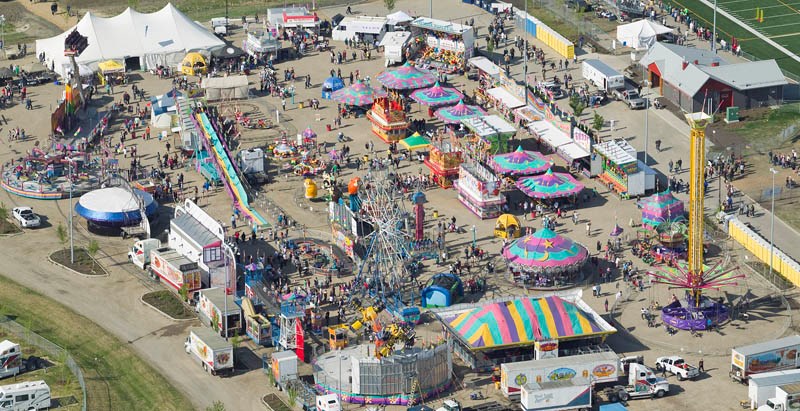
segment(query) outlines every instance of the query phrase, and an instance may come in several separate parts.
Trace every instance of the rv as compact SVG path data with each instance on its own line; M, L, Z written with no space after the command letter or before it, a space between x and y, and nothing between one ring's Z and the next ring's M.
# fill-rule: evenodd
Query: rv
M589 81L602 90L611 92L610 91L625 87L625 76L606 64L599 60L593 59L583 61L582 66L582 72L584 79Z
M49 386L42 380L37 381L32 381L15 384L0 386L0 410L5 411L26 411L46 409L50 408L51 404L51 394Z
M336 41L353 40L354 38L371 44L382 39L386 31L388 19L384 17L376 17L363 16L359 17L346 17L340 21L338 25L333 30L332 35L332 39Z
M7 340L0 342L0 378L3 378L19 374L22 364L22 355L20 345Z

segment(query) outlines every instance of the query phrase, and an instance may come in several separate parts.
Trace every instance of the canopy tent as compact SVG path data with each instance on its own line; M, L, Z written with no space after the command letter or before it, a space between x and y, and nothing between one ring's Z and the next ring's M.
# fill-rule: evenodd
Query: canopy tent
M408 150L411 151L428 148L430 145L430 141L421 135L417 132L408 137L400 141L401 145Z
M189 50L208 50L213 47L225 44L208 30L185 15L170 3L155 13L140 13L129 8L119 15L109 18L99 17L88 11L77 24L60 35L36 41L36 54L45 53L45 59L48 66L53 66L63 77L66 73L63 66L69 63L69 58L64 55L64 40L75 29L83 35L88 37L88 47L77 59L78 63L83 63L95 68L102 61L113 59L117 60L136 59L142 69L152 68L160 65L175 66Z
M442 87L437 81L432 87L425 89L417 90L411 93L410 98L421 104L433 107L443 106L455 104L462 100L464 96L457 89L450 87Z
M342 79L338 77L330 77L324 81L322 85L322 98L327 99L331 99L332 93L345 87L345 85Z
M580 158L588 157L590 153L585 150L585 149L574 142L569 143L565 144L558 147L558 152L562 153L566 157L573 160L582 159Z
M202 84L202 88L205 89L206 97L209 101L236 99L245 99L249 97L248 77L244 75L236 75L236 76L204 78Z
M647 19L643 19L629 24L621 25L617 27L617 40L625 46L631 47L635 49L645 49L650 47L657 42L657 36L672 32L673 29Z
M487 93L490 97L498 102L507 108L513 109L524 106L526 104L514 95L513 95L503 87L497 87L488 90Z
M531 132L538 136L540 140L546 143L554 149L573 141L568 135L554 126L550 121L543 120L532 122L529 126Z
M222 59L229 59L242 57L246 53L241 49L233 45L223 45L225 46L220 46L210 49L210 53L213 58Z
M253 32L252 31L247 33L247 38L243 43L245 51L250 55L255 55L258 53L265 53L272 52L276 53L280 48L280 41L271 36L268 32L259 31Z
M613 333L614 329L600 319L588 308L579 307L578 303L568 301L559 296L553 295L541 298L524 297L512 300L481 305L454 316L444 318L448 327L452 329L458 338L465 342L471 349L478 350L509 348L515 346L530 345L537 341L569 338L569 339Z
M502 254L512 268L528 272L541 273L558 273L576 271L582 267L589 257L588 250L581 245L547 228L543 228L535 233L516 240L503 250Z
M205 74L208 70L208 66L205 57L200 54L201 53L192 52L187 54L184 58L181 63L181 72L186 75L195 76L199 76Z
M451 124L456 124L461 122L462 120L486 115L487 113L479 106L466 105L461 100L457 105L450 107L445 107L438 109L435 113L436 117L446 123Z
M385 17L388 19L387 24L392 26L412 21L415 19L403 11L398 11L388 15Z
M357 106L364 106L373 104L376 98L386 97L388 94L385 90L372 88L369 84L362 81L358 81L351 85L333 92L331 96L331 99L337 102Z
M104 74L110 74L124 72L125 70L124 65L114 60L108 60L98 63L98 67L100 71Z

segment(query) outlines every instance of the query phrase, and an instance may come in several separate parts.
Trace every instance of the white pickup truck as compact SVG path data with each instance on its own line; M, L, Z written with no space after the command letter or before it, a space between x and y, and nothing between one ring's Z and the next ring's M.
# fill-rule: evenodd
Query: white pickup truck
M699 376L699 369L696 367L688 364L682 357L676 356L668 356L664 357L658 357L656 360L656 368L659 372L665 370L675 375L679 381L687 379L693 379Z

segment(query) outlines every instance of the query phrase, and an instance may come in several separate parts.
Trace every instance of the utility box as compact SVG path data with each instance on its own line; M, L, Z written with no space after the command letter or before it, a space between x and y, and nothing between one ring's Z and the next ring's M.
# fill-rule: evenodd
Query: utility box
M730 106L732 107L727 107L726 111L725 122L729 124L731 123L735 123L739 121L739 107L735 106Z

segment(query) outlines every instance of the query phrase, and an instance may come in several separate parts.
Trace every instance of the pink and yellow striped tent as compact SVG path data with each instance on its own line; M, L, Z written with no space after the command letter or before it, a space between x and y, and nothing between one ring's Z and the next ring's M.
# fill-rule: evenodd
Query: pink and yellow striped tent
M447 320L451 328L474 350L498 349L521 345L529 345L537 341L583 338L614 333L614 328L608 329L598 323L587 313L583 311L573 303L554 295L542 298L532 298L526 297L514 300L489 304L462 313Z

